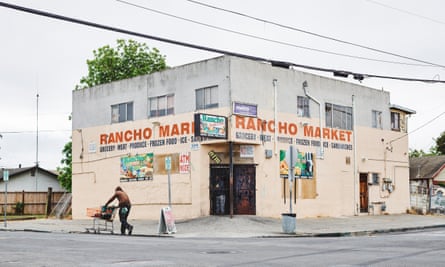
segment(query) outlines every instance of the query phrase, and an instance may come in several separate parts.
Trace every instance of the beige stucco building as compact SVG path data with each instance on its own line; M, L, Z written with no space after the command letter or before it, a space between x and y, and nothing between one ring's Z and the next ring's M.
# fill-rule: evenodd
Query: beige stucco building
M175 218L181 219L223 214L251 214L277 218L283 213L294 212L299 217L334 216L389 213L404 213L410 206L407 116L415 112L391 103L389 92L303 72L298 70L275 67L268 63L227 56L207 60L173 68L160 72L73 92L73 181L73 218L85 218L87 208L103 205L118 185L128 192L132 201L131 217L141 219L158 219L161 208L171 205ZM291 183L288 174L294 165L295 178ZM288 161L292 148L294 161Z

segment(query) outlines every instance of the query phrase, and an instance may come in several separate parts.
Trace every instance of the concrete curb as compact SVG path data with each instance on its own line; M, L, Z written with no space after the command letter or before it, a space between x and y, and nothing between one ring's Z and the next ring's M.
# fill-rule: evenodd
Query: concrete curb
M413 227L409 227L395 228L376 230L370 230L350 232L341 232L319 233L298 233L294 234L280 233L269 235L263 235L244 237L241 236L237 237L212 237L215 238L304 238L317 237L321 238L336 237L342 237L369 236L381 234L396 233L433 229L441 228L445 228L445 224L440 225L425 226ZM133 234L132 237L171 238L185 238L180 236L175 236L175 234ZM19 232L29 232L48 233L59 232L57 231L45 230L31 229L0 229L0 231ZM61 232L59 233L72 234L81 234L104 235L111 235L120 236L120 234L114 233L115 234L102 232L103 233L95 233L84 231L69 231L67 232Z

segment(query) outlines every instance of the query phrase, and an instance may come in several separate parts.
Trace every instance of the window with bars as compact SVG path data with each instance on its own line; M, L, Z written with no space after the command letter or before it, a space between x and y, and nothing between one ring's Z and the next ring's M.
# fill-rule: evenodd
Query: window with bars
M326 103L325 105L326 121L326 125L327 127L343 129L348 130L352 130L352 107L337 105L330 103Z
M377 173L372 173L372 181L371 181L373 185L378 185L379 183L379 174Z
M114 123L129 121L133 120L133 102L128 102L126 103L122 103L114 105L111 106L111 122Z
M171 95L167 95L149 98L149 117L158 117L163 116L170 115L174 114L174 96L172 93Z
M196 91L196 110L208 109L212 108L216 108L219 106L218 101L218 87L216 86L211 86L213 87L209 87L198 89Z
M297 116L300 117L310 117L309 108L309 98L307 97L301 96L297 96Z

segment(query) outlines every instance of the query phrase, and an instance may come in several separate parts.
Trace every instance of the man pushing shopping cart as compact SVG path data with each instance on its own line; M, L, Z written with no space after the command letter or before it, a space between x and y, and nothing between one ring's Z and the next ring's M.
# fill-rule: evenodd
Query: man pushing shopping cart
M129 224L127 220L130 213L131 205L131 204L130 200L126 192L124 192L122 188L119 186L117 186L114 194L107 202L104 206L105 210L108 205L116 199L118 200L119 204L118 203L119 211L119 217L121 224L121 235L125 235L126 230L128 230L128 235L131 235L133 230L133 226Z

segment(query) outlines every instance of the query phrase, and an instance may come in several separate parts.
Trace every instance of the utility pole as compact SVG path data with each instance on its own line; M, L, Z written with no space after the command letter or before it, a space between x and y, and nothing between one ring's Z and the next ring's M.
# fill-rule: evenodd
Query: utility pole
M38 190L38 168L39 166L38 155L39 137L38 139L39 127L39 94L37 93L36 97L36 101L37 107L36 105L37 110L36 127L36 166L35 175L35 179L36 193Z

